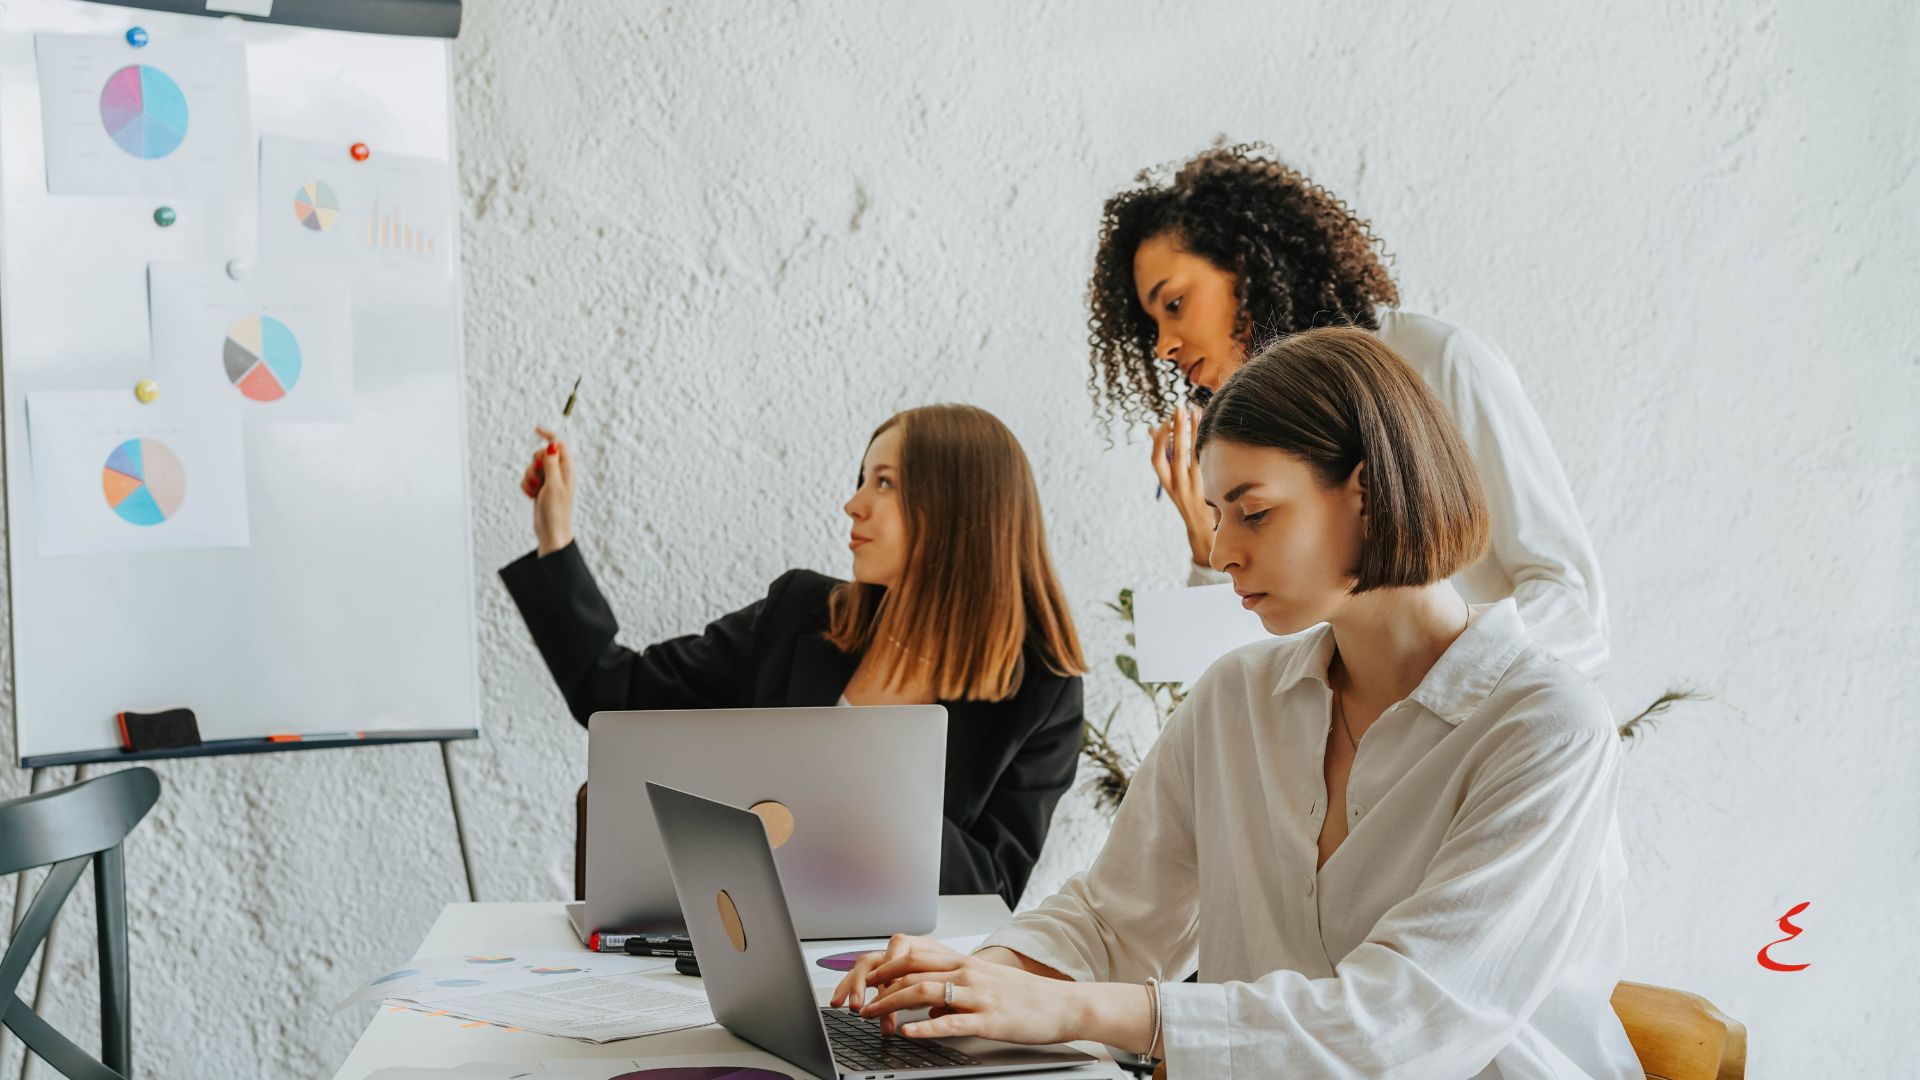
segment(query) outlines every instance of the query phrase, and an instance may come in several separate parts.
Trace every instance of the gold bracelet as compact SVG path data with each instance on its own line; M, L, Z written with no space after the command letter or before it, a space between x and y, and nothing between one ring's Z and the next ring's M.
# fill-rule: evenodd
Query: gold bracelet
M1160 980L1156 977L1149 977L1146 982L1150 1006L1150 1023L1152 1027L1151 1039L1144 1057L1149 1060L1153 1059L1161 1037L1161 1018L1158 989Z

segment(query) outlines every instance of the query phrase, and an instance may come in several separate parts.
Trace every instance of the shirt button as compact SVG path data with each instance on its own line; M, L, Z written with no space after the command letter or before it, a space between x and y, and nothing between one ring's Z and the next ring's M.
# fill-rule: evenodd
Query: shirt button
M1359 817L1364 813L1364 807L1356 803L1351 809L1352 816L1357 819Z
M1309 897L1313 897L1315 890L1315 884L1314 880L1310 878L1307 882L1306 887L1306 895Z

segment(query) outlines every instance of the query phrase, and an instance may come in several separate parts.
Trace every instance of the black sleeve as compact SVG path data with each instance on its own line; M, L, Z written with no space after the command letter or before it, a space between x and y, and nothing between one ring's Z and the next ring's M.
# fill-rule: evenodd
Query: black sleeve
M637 652L615 642L618 623L574 543L543 558L532 552L499 571L572 713L583 725L594 712L605 710L738 707L752 682L753 649L765 609L791 574L774 583L768 597L713 621L702 633L664 641Z
M970 828L963 828L951 819L944 819L940 889L941 893L998 893L1011 908L1018 903L1048 833L1054 808L1075 777L1083 736L1083 700L1081 679L1073 677L1064 679L1050 706L997 780L982 813Z

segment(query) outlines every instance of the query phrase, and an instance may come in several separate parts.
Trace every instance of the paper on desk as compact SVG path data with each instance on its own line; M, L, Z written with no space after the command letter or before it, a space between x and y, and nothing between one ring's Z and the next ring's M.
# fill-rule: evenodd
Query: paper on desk
M476 953L417 958L392 971L380 975L335 1007L335 1011L357 1003L382 999L441 1002L468 995L535 986L583 976L609 976L670 970L673 961L619 954L604 954L575 949L520 951L496 954Z
M636 973L620 975L574 977L529 987L457 995L439 999L417 995L412 1002L473 1020L515 1027L527 1031L595 1043L603 1043L713 1024L714 1019L705 993L675 974Z
M1243 607L1230 584L1135 592L1133 601L1138 678L1143 682L1193 683L1213 662L1230 651L1269 636L1258 616Z
M806 1075L777 1057L745 1046L738 1052L637 1058L630 1057L590 1060L561 1060L522 1064L478 1062L444 1068L392 1067L371 1072L365 1080L612 1080L658 1069L738 1069L741 1080L755 1075L747 1070L762 1070L775 1076L798 1080Z

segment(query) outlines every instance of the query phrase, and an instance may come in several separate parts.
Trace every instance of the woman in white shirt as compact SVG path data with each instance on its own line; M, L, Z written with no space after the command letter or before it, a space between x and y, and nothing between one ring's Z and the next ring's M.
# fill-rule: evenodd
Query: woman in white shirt
M1511 599L1470 608L1446 580L1486 547L1490 513L1467 447L1419 375L1368 332L1325 328L1282 340L1227 380L1200 423L1196 440L1204 495L1218 520L1210 558L1274 635L1228 655L1202 676L1147 756L1092 867L964 957L932 939L900 937L856 965L833 998L874 1017L930 1006L932 1018L897 1028L910 1037L977 1035L1033 1044L1086 1038L1166 1060L1169 1077L1629 1078L1642 1074L1609 1000L1622 963L1624 862L1615 814L1620 752L1608 706L1586 678L1531 640Z
M1491 515L1491 543L1486 557L1460 569L1453 582L1469 604L1514 597L1524 623L1541 644L1592 676L1607 660L1607 619L1600 573L1588 536L1554 449L1504 355L1487 341L1437 318L1397 311L1398 295L1367 224L1332 194L1256 147L1236 146L1200 153L1163 183L1144 173L1138 186L1107 201L1090 293L1091 387L1106 419L1154 423L1153 461L1157 477L1186 524L1192 585L1225 581L1206 566L1211 523L1190 453L1192 421L1183 399L1205 402L1265 339L1318 326L1350 325L1373 331L1418 372L1448 410L1478 464Z

